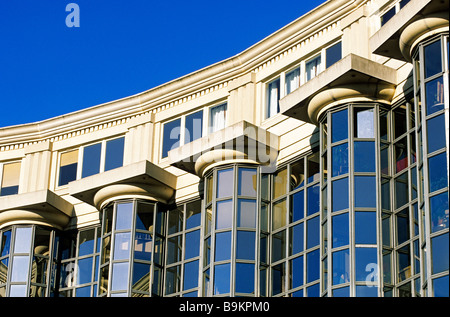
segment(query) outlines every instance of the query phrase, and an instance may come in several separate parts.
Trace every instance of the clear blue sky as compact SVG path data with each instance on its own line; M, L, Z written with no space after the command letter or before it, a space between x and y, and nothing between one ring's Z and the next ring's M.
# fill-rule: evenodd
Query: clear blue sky
M301 1L297 0L230 0L226 1L196 0L186 1L116 0L0 0L0 127L39 121L138 93L149 89L235 55L321 4L324 0ZM66 6L70 3L76 3L80 10L80 27L66 27Z

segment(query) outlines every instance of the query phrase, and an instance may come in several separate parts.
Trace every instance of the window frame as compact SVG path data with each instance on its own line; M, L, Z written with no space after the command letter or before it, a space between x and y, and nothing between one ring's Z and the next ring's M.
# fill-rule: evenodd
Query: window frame
M13 195L17 195L16 194L2 195L1 193L3 188L2 184L3 184L4 165L15 164L19 163L20 165L18 179L19 177L19 182L17 186L18 186L18 190L17 194L21 193L20 192L20 178L22 173L21 172L23 166L22 165L22 160L11 160L13 161L8 161L0 162L0 197L4 197Z

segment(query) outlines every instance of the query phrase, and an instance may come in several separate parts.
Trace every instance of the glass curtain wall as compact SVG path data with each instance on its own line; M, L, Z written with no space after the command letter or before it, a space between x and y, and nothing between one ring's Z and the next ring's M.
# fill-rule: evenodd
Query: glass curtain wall
M33 225L25 226L15 225L1 230L0 231L0 297L44 297L53 296L54 292L53 288L56 272L56 256L55 231L49 228Z
M156 202L135 199L112 202L103 209L103 216L101 236L101 248L98 295L103 296L118 297L122 296L129 297L162 296L162 280L165 217L166 211Z
M442 34L428 39L420 44L413 55L414 71L414 82L415 104L417 109L418 139L420 149L418 159L418 171L420 191L419 204L420 218L422 225L420 249L423 259L422 263L425 274L422 278L421 285L423 292L426 296L449 296L449 234L448 175L449 171L448 160L448 119L449 97L449 39L448 34Z

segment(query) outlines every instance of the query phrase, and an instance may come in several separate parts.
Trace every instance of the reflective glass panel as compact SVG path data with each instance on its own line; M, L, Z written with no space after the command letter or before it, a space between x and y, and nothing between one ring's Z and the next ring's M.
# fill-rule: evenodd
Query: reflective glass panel
M283 195L286 194L287 188L287 170L286 168L282 170L275 173L273 177L273 197L274 199Z
M238 195L252 197L256 197L257 182L257 178L256 169L243 168L239 168L238 175L239 173L238 194Z
M128 288L128 279L129 263L127 262L122 262L120 263L113 263L112 269L111 284L111 291L123 290L127 290Z
M375 142L368 142L354 141L354 172L375 172Z
M149 292L150 269L150 265L149 264L133 262L133 268L132 289L134 291L140 291Z
M77 175L78 157L78 150L74 150L66 153L62 153L60 159L59 180L58 185L61 186L68 184L71 181L75 180Z
M2 233L0 249L0 257L2 257L8 255L10 252L11 235L11 231L7 230L9 231L3 231Z
M225 294L230 292L230 263L225 263L227 264L216 265L214 268L214 295L223 294Z
M355 212L355 244L377 244L377 239L376 224L377 226L376 214L375 212Z
M105 165L104 171L105 170L106 171L114 169L123 166L124 150L124 142L125 138L124 137L112 140L106 142Z
M286 256L286 231L284 230L273 235L272 238L272 262L275 262L282 259Z
M426 114L429 115L438 111L444 109L444 90L443 77L438 78L430 81L425 84L426 96L425 94L426 100Z
M242 231L238 230L237 233L236 259L250 260L254 260L255 258L255 232L251 231Z
M221 170L217 171L217 198L222 198L232 196L233 192L233 169L227 169L225 170Z
M133 209L133 203L131 202L129 203L121 203L116 205L116 219L115 228L116 230L131 229Z
M378 287L371 285L357 285L356 288L356 297L378 297Z
M435 117L427 120L427 135L428 153L431 153L435 151L445 147L446 145L445 121L444 114Z
M429 158L428 164L429 176L429 191L432 192L438 190L447 186L447 180L448 174L443 171L447 171L447 158L445 152L438 155Z
M181 261L182 249L182 235L176 235L178 236L168 238L167 249L167 264L175 263Z
M300 256L290 261L290 269L292 277L290 288L295 288L303 285L304 283L304 276L303 278L304 273L304 269L303 256Z
M342 175L348 173L348 143L345 143L340 145L332 147L332 177Z
M165 290L166 294L171 294L180 291L181 279L181 267L182 266L179 265L168 268L167 268L166 272L165 285Z
M407 206L406 208L399 212L396 217L397 233L397 244L401 244L406 241L409 240L410 236L409 223L409 211Z
M438 40L424 47L424 60L425 78L427 78L436 74L442 72L441 49L441 41Z
M200 243L200 230L196 230L185 234L185 259L189 259L195 257L199 255Z
M317 152L307 157L307 179L308 183L311 183L319 180L320 178L320 160L319 153Z
M152 237L150 234L146 233L136 232L135 236L134 245L134 259L145 260L149 261L151 260L152 248Z
M341 179L332 182L332 211L337 211L341 210L346 209L349 207L348 200L348 195L349 197L348 190L348 177Z
M12 285L11 284L10 289L9 297L28 297L27 292L27 285Z
M341 59L342 55L342 46L340 41L332 46L326 49L326 65L327 69L329 67Z
M333 289L333 297L349 297L350 295L350 288L348 287L340 287L342 288Z
M333 252L332 258L333 267L332 271L333 277L333 285L338 285L344 283L350 282L350 270L349 272L350 263L349 250L345 249L337 252Z
M168 224L168 233L171 234L179 232L183 229L183 211L181 206L180 209L174 209L169 211Z
M89 146L84 147L83 157L82 178L86 177L99 173L100 169L101 146L101 143L97 143Z
M394 147L394 151L396 167L395 172L398 173L408 167L408 163L407 144L407 138L405 137L395 143Z
M114 260L128 259L130 255L129 253L130 251L130 235L129 231L124 233L116 233L114 237L115 241L114 242Z
M303 219L304 215L304 191L302 190L291 196L291 204L290 217L290 221L293 222Z
M331 138L333 143L338 141L343 140L348 138L348 111L349 110L345 109L340 111L332 113L331 117L332 121L332 125Z
M20 174L21 164L22 163L19 162L15 163L3 164L3 172L0 189L0 196L6 196L11 195L18 194L19 186Z
M348 213L344 213L344 214L337 215L332 217L332 247L334 248L343 246L348 245L349 241L349 220Z
M189 262L184 265L184 272L183 279L184 277L183 284L183 290L187 290L198 286L199 268L199 261L191 261L193 262Z
M31 227L18 227L15 232L14 253L29 253L31 249L32 229Z
M280 293L284 291L285 285L285 276L286 272L285 268L285 264L284 262L282 263L272 267L272 275L271 273L272 279L272 295L275 295Z
M136 223L136 229L140 230L151 231L153 230L153 218L154 206L153 204L141 203L138 202L137 208Z
M317 250L307 253L307 259L306 263L307 267L307 283L314 281L320 278L320 251L318 248Z
M231 228L232 224L232 215L233 211L232 200L225 200L227 201L223 201L217 202L216 207L216 229L220 229Z
M201 220L201 202L200 200L190 203L186 204L186 230L200 226Z
M407 123L406 106L405 105L398 107L395 109L393 114L394 118L394 138L396 139L405 133L407 129Z
M78 264L77 285L81 285L86 283L90 283L92 281L93 265L93 259L92 257L88 257L80 260L78 260Z
M78 256L82 256L84 255L91 254L94 252L95 236L95 229L91 229L93 230L85 230L80 232L79 239L79 245Z
M374 109L366 109L362 108L360 109L356 108L354 112L354 136L357 138L374 138Z
M229 231L225 232L221 232L216 234L215 241L215 262L226 260L229 260L231 256L231 233L232 232Z
M447 275L442 277L434 279L433 282L434 297L449 297L449 276Z
M366 207L371 208L369 207L376 208L376 180L375 176L355 176L354 180L355 182L354 186L355 188L355 207Z
M287 215L286 200L284 199L279 202L273 204L273 208L272 213L273 214L272 219L272 229L275 230L282 227L286 225L287 218L286 220Z
M239 199L238 201L237 220L237 226L240 227L255 228L256 226L256 202L255 200L245 199Z
M254 293L255 285L255 275L254 264L244 263L236 263L236 268L235 291L238 293L246 293L250 294Z
M11 282L26 282L28 279L28 274L30 258L27 254L27 256L14 256L13 258L12 265L11 278Z
M191 142L202 137L203 123L203 110L190 114L185 117L185 131L184 144L190 143Z
M303 251L304 249L304 224L303 222L301 223L296 225L290 228L290 245L289 243L290 251L290 255L294 255L295 254Z
M400 282L410 277L411 275L411 264L409 244L397 250L397 257L398 273L397 277L398 282Z
M307 216L311 215L317 212L319 212L320 208L320 184L315 184L317 185L312 186L307 189Z
M168 156L168 152L171 150L176 148L180 146L181 124L181 119L177 119L175 120L164 124L163 133L162 155L162 159Z
M431 227L431 233L436 232L445 229L449 227L449 209L448 194L449 193L445 192L438 195L434 196L430 198L430 205Z
M357 281L364 281L377 282L378 280L377 252L377 248L355 248L355 276Z
M319 245L320 241L320 233L319 235L320 227L320 217L317 216L307 221L307 248L311 248L317 245Z
M408 175L409 174L405 173L395 179L395 208L399 208L405 204L409 201L408 194Z
M431 239L432 251L432 274L434 274L445 271L449 271L449 234L447 233L442 235L437 236Z

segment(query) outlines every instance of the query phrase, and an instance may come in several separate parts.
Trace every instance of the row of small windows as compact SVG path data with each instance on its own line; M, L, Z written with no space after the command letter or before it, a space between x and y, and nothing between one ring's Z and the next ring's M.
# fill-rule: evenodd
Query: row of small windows
M381 21L381 26L382 26L387 23L390 19L402 9L410 0L401 0L398 2L391 8L382 15L380 19Z

